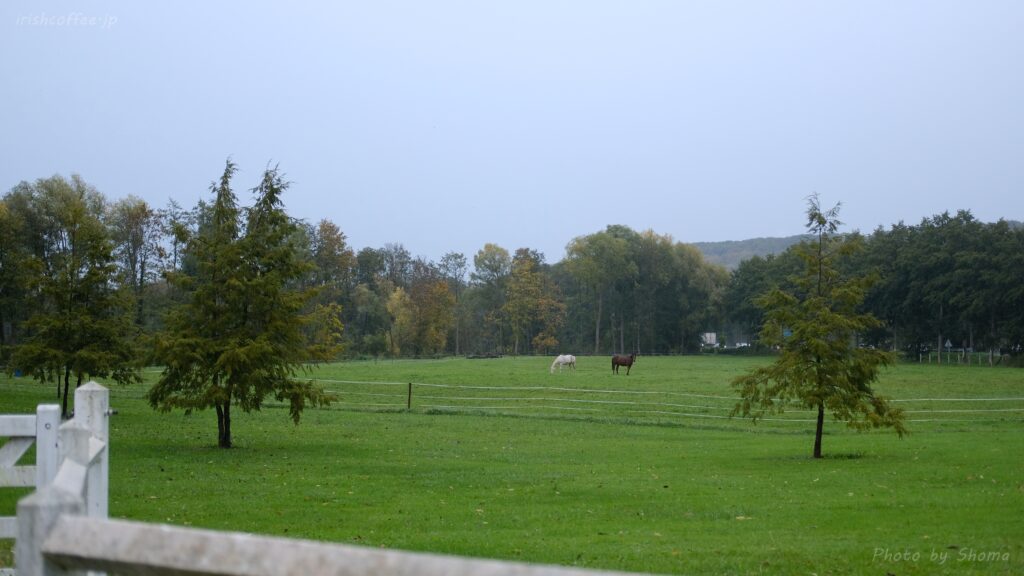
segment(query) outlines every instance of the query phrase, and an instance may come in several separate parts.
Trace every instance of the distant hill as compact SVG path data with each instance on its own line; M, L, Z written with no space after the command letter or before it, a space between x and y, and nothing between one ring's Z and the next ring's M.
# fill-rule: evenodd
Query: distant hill
M805 237L801 235L779 238L758 238L736 241L706 242L691 243L703 254L706 261L723 266L730 270L737 268L741 262L754 256L765 256L784 252L788 247L801 241Z
M737 241L703 242L690 243L703 254L706 261L723 266L730 270L736 269L742 261L755 256L763 256L782 253L789 247L800 242L806 236L800 235L777 238L757 238ZM1024 228L1024 222L1013 220L1007 220L1009 227L1015 230Z

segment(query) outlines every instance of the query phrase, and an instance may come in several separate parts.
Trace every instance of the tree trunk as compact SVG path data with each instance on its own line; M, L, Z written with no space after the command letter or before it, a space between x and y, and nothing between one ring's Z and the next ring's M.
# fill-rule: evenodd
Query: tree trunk
M136 298L136 324L141 328L144 323L144 294L146 271L146 264L145 257L141 259L139 276L135 290Z
M458 314L456 314L455 321L455 355L457 356L461 355L460 350L460 319Z
M990 336L991 342L996 342L995 314L990 312ZM994 365L994 346L990 343L989 350L989 357L988 359L990 367Z
M64 385L62 405L62 419L68 419L69 415L68 406L68 400L69 396L68 393L70 381L70 373L71 371L70 366L66 366L64 377ZM58 381L58 392L60 388L59 378Z
M619 330L620 348L622 353L625 354L626 352L624 344L624 314L622 314L619 319L620 323Z
M813 451L813 456L816 460L822 458L821 448L823 431L824 414L824 408L823 404L819 403L817 408L818 408L815 439Z
M594 353L595 355L599 354L600 330L600 326L602 314L603 298L599 292L597 302L597 311L595 325L595 344Z
M611 348L611 354L617 354L621 352L617 347L615 334L616 332L615 318L615 314L614 310L609 313L609 328L607 332L610 338Z
M216 403L216 409L218 421L218 446L222 448L232 448L230 425L230 402Z

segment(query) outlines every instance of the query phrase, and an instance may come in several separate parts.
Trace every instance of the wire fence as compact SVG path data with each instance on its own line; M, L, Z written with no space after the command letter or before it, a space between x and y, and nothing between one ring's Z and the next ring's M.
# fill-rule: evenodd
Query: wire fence
M326 389L338 397L338 406L344 409L406 411L429 413L475 413L543 417L567 417L659 423L672 422L693 424L702 421L747 426L750 420L730 416L740 397L692 391L629 390L537 385L519 386L363 381L317 379ZM905 412L907 423L951 423L1013 422L1024 424L1024 396L980 397L946 398L895 398L890 401ZM767 415L758 421L773 426L805 425L815 421L816 412L799 406L789 406L782 413Z
M330 408L341 410L489 415L663 424L748 428L751 420L729 415L740 398L732 395L713 394L706 391L607 389L583 386L452 384L441 383L315 379L338 398ZM911 424L938 425L1007 424L1024 425L1024 396L1006 395L987 395L980 389L978 396L889 398L891 403L904 410L906 421ZM781 413L768 415L758 420L761 428L777 428L785 430L804 430L815 421L816 412L799 406L789 406ZM144 389L134 386L127 389L113 388L115 397L145 399ZM29 380L15 380L3 384L8 388L38 388L40 383ZM829 418L825 419L828 426L845 426ZM271 400L266 406L285 405Z

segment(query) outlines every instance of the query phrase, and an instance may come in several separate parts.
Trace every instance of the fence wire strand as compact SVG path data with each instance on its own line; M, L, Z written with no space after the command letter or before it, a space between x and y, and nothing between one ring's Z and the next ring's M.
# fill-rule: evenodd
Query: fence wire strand
M316 379L321 383L332 384L330 392L337 395L343 408L363 408L380 407L426 411L503 413L543 417L556 413L567 413L634 420L653 419L734 421L739 425L749 424L749 419L730 415L740 397L685 391L630 390L536 385L495 385L341 380L337 379ZM1024 414L1024 397L1005 397L931 398L894 398L889 401L904 405L904 414L931 417L906 419L912 423L940 423L1024 422L1018 415ZM817 412L799 404L792 403L780 412L763 414L757 421L771 424L812 423L815 419L800 416ZM403 392L374 392L373 387L403 387ZM369 403L361 400L380 400L395 399L391 404ZM676 398L703 400L695 403L673 402ZM971 403L961 408L955 403Z

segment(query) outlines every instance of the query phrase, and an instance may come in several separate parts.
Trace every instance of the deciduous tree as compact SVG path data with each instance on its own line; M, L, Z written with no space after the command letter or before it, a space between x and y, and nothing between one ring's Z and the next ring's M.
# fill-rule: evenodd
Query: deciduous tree
M461 352L461 343L463 318L465 314L462 297L466 282L466 276L468 265L466 257L462 253L450 252L443 256L439 265L440 272L448 283L450 292L454 298L454 317L453 321L454 335L454 353L458 356Z
M504 332L505 324L504 309L505 289L511 267L511 260L508 250L493 243L487 243L474 257L474 271L470 275L474 292L472 300L475 308L473 315L478 328L478 347L489 352L504 349Z
M557 288L545 274L542 268L543 256L537 252L526 248L522 248L517 250L512 260L511 269L507 284L505 302L503 308L504 313L509 322L513 337L513 354L520 354L520 343L532 335L530 342L535 348L550 349L558 344L556 333L564 317L564 305L560 301L557 294Z
M58 176L37 181L30 192L29 202L36 224L31 232L38 237L28 245L33 248L21 262L29 272L23 277L28 287L23 304L29 307L30 314L23 326L23 337L13 350L10 366L45 382L56 382L59 397L63 380L62 415L68 415L68 393L73 376L77 387L88 377L110 377L120 384L139 380L132 343L133 334L129 303L116 292L113 246L101 218L104 206L104 196L75 174L70 181Z
M114 202L107 212L106 218L111 232L115 258L120 270L123 285L130 293L135 302L135 322L139 327L143 326L146 305L145 290L156 278L161 254L161 245L162 225L159 214L148 206L145 201L133 196Z
M567 248L567 268L574 277L589 290L594 302L594 354L598 354L600 350L602 320L604 315L604 305L613 286L627 278L635 276L637 272L636 262L631 261L628 240L614 234L610 230L586 236L575 238Z

